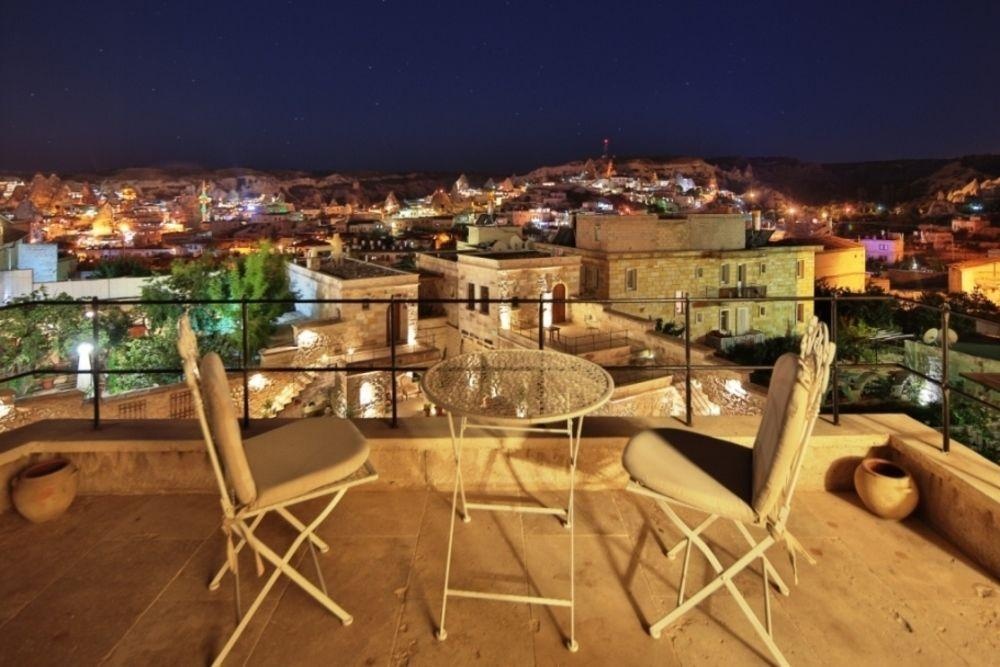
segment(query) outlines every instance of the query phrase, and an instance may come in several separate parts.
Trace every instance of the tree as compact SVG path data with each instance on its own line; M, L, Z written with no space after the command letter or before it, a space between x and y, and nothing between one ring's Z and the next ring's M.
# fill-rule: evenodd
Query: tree
M871 342L877 335L880 330L894 330L898 303L889 297L885 291L877 287L871 287L863 293L854 292L843 288L832 287L825 283L819 283L814 291L817 297L838 297L836 339L838 359L860 363L875 361L875 349ZM818 318L832 328L833 309L830 300L817 300L815 306L815 312ZM870 296L872 299L858 300L843 298L854 295Z
M1000 309L977 289L972 293L951 293L946 296L938 292L924 292L918 299L918 304L912 304L898 310L898 322L903 331L914 334L918 338L931 328L940 328L942 319L940 310L946 302L952 311L948 327L952 329L962 338L976 333L976 321L966 315L988 319L997 320Z
M45 303L49 298L43 289L26 296L16 299L0 313L0 366L5 374L12 375L29 371L56 368L66 368L76 355L79 344L86 342L94 343L94 317L86 301L76 302L63 292L51 300L71 302L59 305ZM102 306L96 320L98 328L98 350L103 352L113 348L126 336L132 319L122 306ZM20 381L14 389L23 394L32 384L28 381Z
M93 277L100 278L112 278L129 276L138 277L151 276L152 272L146 265L134 258L126 257L121 257L101 262L94 268Z
M152 281L142 289L143 301L230 301L274 299L279 303L247 304L247 335L250 358L267 345L276 319L291 307L294 296L289 285L284 256L276 253L265 242L255 253L221 262L208 258L189 261L175 261L168 276ZM241 362L243 337L241 305L237 303L189 304L159 303L142 306L142 313L148 323L148 334L142 338L127 340L113 350L109 360L109 368L123 369L180 368L180 361L175 345L178 318L187 309L202 352L215 351L227 362L234 365ZM174 381L180 377L161 374L113 375L108 390L120 391Z

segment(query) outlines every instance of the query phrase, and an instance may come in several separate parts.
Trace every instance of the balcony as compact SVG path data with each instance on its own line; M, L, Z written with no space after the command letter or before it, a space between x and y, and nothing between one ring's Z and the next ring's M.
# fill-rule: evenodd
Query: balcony
M735 347L741 345L757 345L763 343L766 337L762 332L753 330L739 334L728 332L713 331L706 334L704 340L706 345L721 352L726 352Z
M301 592L281 579L228 664L316 664L344 655L359 664L684 664L766 664L768 655L730 598L720 594L656 641L644 632L644 624L669 610L676 595L681 565L661 553L679 537L647 500L626 493L618 458L625 438L645 420L594 417L585 426L578 510L577 559L579 655L569 655L562 645L565 611L464 599L450 607L450 639L440 643L431 635L439 608L449 511L450 454L444 419L401 419L397 430L382 420L360 420L382 478L374 490L349 493L319 535L344 547L322 557L328 586L354 615L354 625L345 628ZM776 637L792 664L988 664L1000 647L996 626L1000 583L984 563L992 548L993 567L1000 565L995 542L1000 485L996 469L958 444L948 456L937 450L937 433L905 417L845 415L838 427L821 418L792 511L790 526L819 564L799 563L799 584L774 601ZM0 579L0 655L13 664L204 664L218 650L234 626L231 579L213 594L205 585L225 556L216 497L206 493L212 483L196 427L191 422L106 422L95 436L81 440L86 422L44 422L0 436L1 460L56 451L68 454L81 466L86 491L65 516L51 524L30 525L13 513L0 514L0 544L6 561ZM453 565L454 583L474 588L490 583L508 592L553 595L565 587L564 531L552 517L478 514L455 535L464 558ZM547 498L559 488L559 477L549 465L564 445L560 439L536 435L506 440L484 436L471 441L465 471L476 488L526 499ZM918 515L897 524L876 519L845 489L854 462L872 451L907 462L930 492ZM755 417L697 418L697 429L750 444L757 424ZM264 580L254 577L252 557L243 552L243 600L250 600ZM737 553L739 534L721 530L707 535L726 552ZM758 581L747 575L737 581L755 609L763 603ZM279 543L286 527L276 520L262 527ZM789 582L790 565L776 550L772 562ZM698 560L692 585L710 576ZM268 428L262 419L250 429Z
M718 297L724 299L742 298L753 299L767 298L767 289L766 285L741 285L743 286L723 287L718 288Z
M382 476L375 488L350 494L319 533L345 546L323 557L327 584L357 620L346 629L284 579L238 645L230 664L313 664L341 655L364 664L765 664L768 654L729 597L719 594L654 641L643 627L673 606L681 566L663 557L662 546L680 538L649 503L624 491L621 451L630 436L648 426L688 427L750 447L760 422L757 414L704 416L691 403L693 380L725 372L726 377L757 367L713 366L688 357L684 363L662 358L638 367L614 361L610 370L675 373L687 387L681 419L636 413L588 418L584 430L578 485L577 582L579 655L564 650L565 611L461 599L449 607L449 640L440 643L431 634L440 605L452 469L447 420L417 416L399 396L382 416L354 421L372 444L372 462ZM949 418L959 400L993 410L989 397L957 382L963 370L946 337L910 359L886 349L875 364L841 358L834 369L831 398L816 427L791 514L791 528L819 564L799 563L799 585L774 602L776 640L794 664L989 664L998 651L1000 468L959 442ZM205 585L225 552L204 444L181 396L162 401L172 413L116 414L100 396L103 372L138 372L100 367L88 370L98 389L98 400L79 400L73 415L39 413L25 425L0 433L0 481L6 482L29 461L61 453L81 469L81 495L66 516L50 524L30 525L11 511L0 513L0 547L5 558L0 578L0 654L12 664L205 663L216 653L235 625L231 581L212 594ZM469 555L454 564L454 585L479 588L488 580L511 594L555 595L564 584L563 529L550 517L477 514L457 531L458 552ZM481 433L468 438L462 465L469 490L532 500L563 492L565 441L559 437ZM883 522L862 509L851 489L851 474L860 459L871 454L891 458L913 470L923 495L917 514L901 523ZM925 415L940 407L942 426L936 430L901 414L847 414L875 370L917 378ZM263 369L269 374L406 373L398 344L360 371L333 358L319 365ZM236 401L256 368L237 359L230 364ZM713 529L706 537L731 555L737 552L739 534ZM244 601L260 587L249 554L242 554ZM763 604L759 581L747 576L735 580L753 606ZM259 419L246 401L248 434L271 429L282 419ZM34 401L53 401L47 394L14 404L16 410L41 410ZM772 561L790 582L790 565L774 550ZM693 584L710 577L703 561L696 559ZM262 528L280 540L285 525L265 522ZM35 371L74 375L65 367ZM692 342L679 338L689 356Z

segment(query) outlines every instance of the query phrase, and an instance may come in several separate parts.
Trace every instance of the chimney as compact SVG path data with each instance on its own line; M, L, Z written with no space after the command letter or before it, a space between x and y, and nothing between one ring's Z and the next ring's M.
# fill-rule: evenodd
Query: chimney
M762 224L762 218L760 210L754 210L751 212L752 218L752 229L755 231L760 231Z

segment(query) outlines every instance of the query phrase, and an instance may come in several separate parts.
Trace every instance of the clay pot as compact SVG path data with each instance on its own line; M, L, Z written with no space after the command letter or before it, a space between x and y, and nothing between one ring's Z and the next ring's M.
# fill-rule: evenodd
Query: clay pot
M919 496L917 485L909 472L899 465L884 459L870 458L862 461L855 470L854 477L855 488L864 505L877 516L888 519L900 520L912 513L918 504Z
M23 470L12 482L11 496L14 505L20 514L33 523L40 523L58 518L68 509L76 495L78 487L78 470L69 460L62 458L56 458L34 464Z

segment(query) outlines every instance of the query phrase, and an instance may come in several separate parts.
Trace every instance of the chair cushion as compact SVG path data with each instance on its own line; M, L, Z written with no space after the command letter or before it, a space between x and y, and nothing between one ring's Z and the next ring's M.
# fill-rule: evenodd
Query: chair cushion
M752 494L752 450L746 447L686 430L664 428L643 431L631 438L623 453L623 465L633 479L649 489L685 505L707 512L749 523L755 522L755 515L750 505Z
M240 503L249 505L257 498L257 489L247 459L229 385L221 358L214 351L203 356L199 365L200 385L211 434L230 483Z
M299 419L245 440L245 451L258 491L253 507L260 507L292 499L344 479L359 469L369 457L369 446L360 432L349 420L323 417Z

